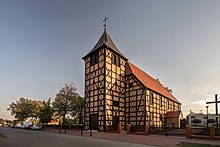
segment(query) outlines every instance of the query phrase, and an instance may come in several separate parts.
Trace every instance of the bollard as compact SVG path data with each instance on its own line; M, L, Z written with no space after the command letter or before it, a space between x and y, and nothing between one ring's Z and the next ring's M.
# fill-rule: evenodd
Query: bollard
M92 129L90 127L90 136L92 136Z
M83 134L82 123L81 126L81 137Z

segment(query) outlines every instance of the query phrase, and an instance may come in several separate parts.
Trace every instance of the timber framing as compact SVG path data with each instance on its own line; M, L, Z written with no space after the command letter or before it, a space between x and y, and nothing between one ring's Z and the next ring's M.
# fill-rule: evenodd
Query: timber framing
M120 52L111 39L108 33L105 31L93 49L85 56L83 58L85 62L85 101L84 108L85 106L84 117L85 129L96 129L102 131L106 131L107 127L117 129L118 124L122 125L122 129L126 129L126 125L130 124L137 126L143 126L147 125L155 127L162 127L165 123L163 118L166 117L167 112L181 110L181 103L171 94L168 91L160 82L154 79L128 61L126 57Z

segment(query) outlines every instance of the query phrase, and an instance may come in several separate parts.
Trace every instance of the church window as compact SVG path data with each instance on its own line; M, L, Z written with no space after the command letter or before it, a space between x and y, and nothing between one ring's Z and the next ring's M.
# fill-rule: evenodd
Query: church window
M92 66L98 63L99 59L99 57L98 53L94 53L96 54L92 55L91 60L90 58L90 62L91 66Z
M130 90L133 90L134 86L133 88L133 82L128 84L130 85L129 86Z
M150 113L150 121L153 121L153 116L154 118L153 114L155 113L151 112Z
M169 110L169 101L167 101L167 110Z
M112 54L112 63L115 64L116 64L116 55L114 54Z
M162 107L162 97L160 97L160 107Z
M116 56L113 52L112 57L112 63L116 65L116 66L120 66L121 62L120 57Z
M116 64L118 66L120 66L120 59L121 58L117 57Z
M154 101L153 93L150 93L150 104L153 105L153 99Z

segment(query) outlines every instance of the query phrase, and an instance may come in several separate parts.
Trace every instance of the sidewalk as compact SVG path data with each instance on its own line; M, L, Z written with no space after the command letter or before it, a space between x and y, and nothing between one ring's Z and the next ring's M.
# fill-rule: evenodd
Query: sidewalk
M189 142L194 143L207 144L220 145L220 141L214 140L209 140L191 139L187 139L184 137L169 136L167 137L160 135L148 135L150 136L142 135L126 134L126 132L120 133L115 133L97 132L93 132L91 137L89 131L83 131L83 137L88 137L101 139L118 141L122 142L126 142L140 144L151 145L165 147L174 147L178 144L182 142ZM81 136L81 131L79 130L67 130L66 132L66 136L67 135ZM52 129L46 128L45 131L52 133L59 133L59 130L57 129ZM64 130L61 130L61 134L64 134L65 136Z

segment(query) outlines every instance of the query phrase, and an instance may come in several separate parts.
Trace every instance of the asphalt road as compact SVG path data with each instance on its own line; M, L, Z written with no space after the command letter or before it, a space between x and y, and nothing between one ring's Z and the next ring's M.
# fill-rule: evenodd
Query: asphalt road
M152 146L136 144L122 142L105 140L92 138L89 137L73 136L68 135L60 134L49 133L44 131L38 131L26 130L18 129L6 128L0 127L0 133L4 134L7 138L0 138L0 147L152 147Z

